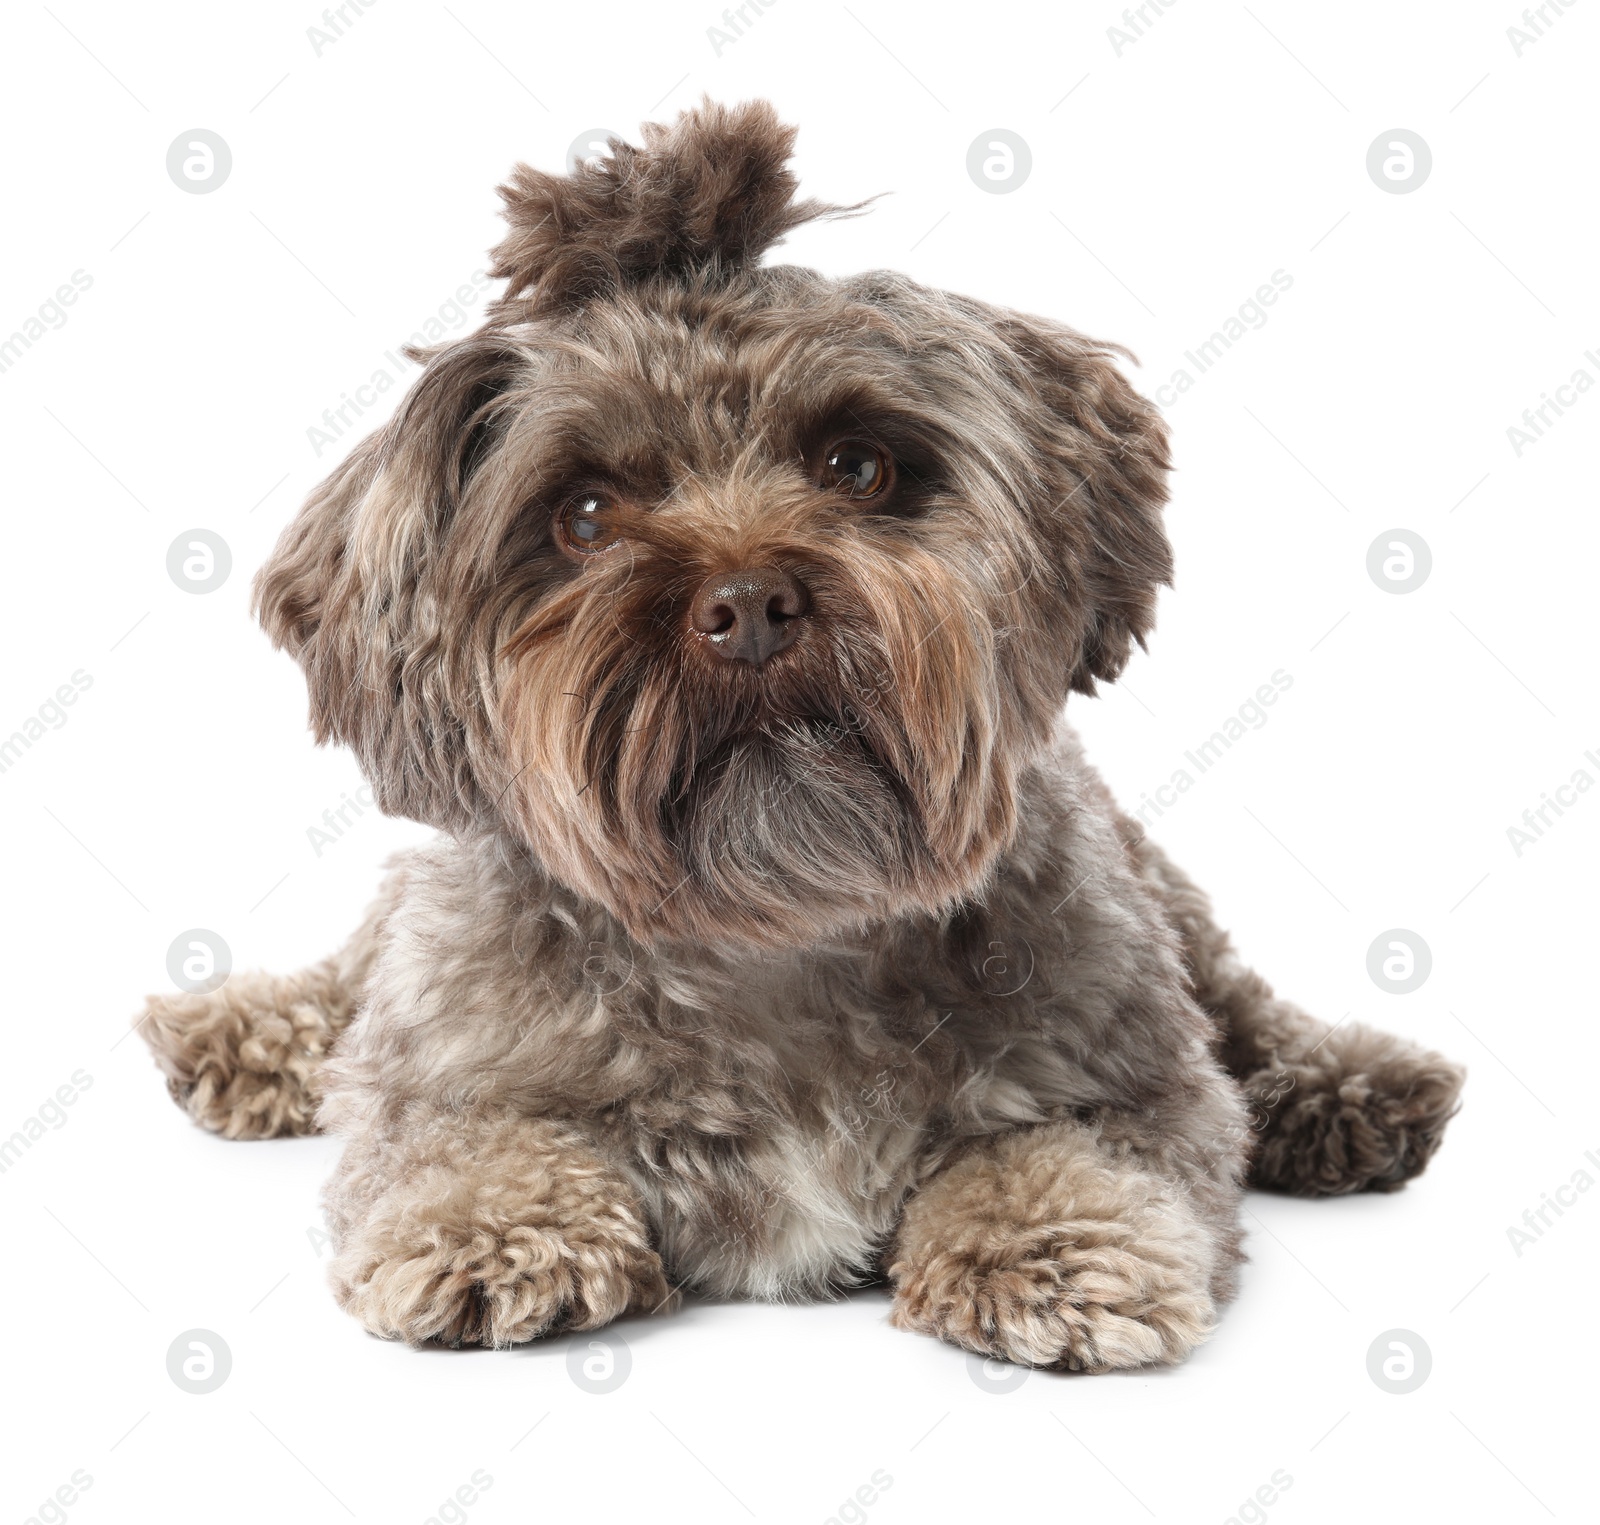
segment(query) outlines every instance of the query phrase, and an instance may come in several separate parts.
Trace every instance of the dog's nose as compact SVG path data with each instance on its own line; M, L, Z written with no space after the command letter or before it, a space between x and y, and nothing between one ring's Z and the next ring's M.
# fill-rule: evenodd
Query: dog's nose
M759 666L777 652L793 644L800 632L799 619L810 609L807 591L794 576L776 567L760 567L715 574L703 583L690 607L690 623L721 656Z

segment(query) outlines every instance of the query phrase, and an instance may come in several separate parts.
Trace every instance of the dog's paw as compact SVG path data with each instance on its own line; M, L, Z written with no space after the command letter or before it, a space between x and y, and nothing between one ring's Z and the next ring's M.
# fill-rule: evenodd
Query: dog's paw
M1465 1072L1460 1066L1404 1040L1354 1024L1335 1030L1304 1059L1269 1074L1265 1071L1244 1081L1247 1093L1259 1093L1264 1122L1252 1173L1253 1184L1303 1195L1334 1195L1363 1190L1394 1191L1421 1173L1441 1142L1445 1126L1458 1109Z
M1177 1189L1141 1170L1109 1159L1069 1133L1045 1129L969 1153L910 1201L889 1273L896 1292L890 1321L900 1328L932 1334L969 1350L1023 1365L1096 1372L1181 1360L1210 1333L1216 1316L1211 1284L1216 1251L1211 1236Z
M629 1312L656 1312L675 1300L659 1257L632 1213L623 1208L564 1224L536 1207L520 1211L514 1201L494 1202L487 1193L466 1201L461 1194L434 1199L393 1189L367 1220L343 1235L331 1274L338 1301L374 1335L416 1343L507 1347L561 1330L592 1329Z
M1131 1234L1120 1243L1100 1230L1082 1238L1065 1225L1057 1232L1018 1231L1006 1242L992 1242L981 1255L960 1251L937 1254L924 1266L896 1265L891 1273L897 1288L890 1322L903 1329L932 1334L960 1347L1020 1364L1093 1373L1181 1360L1211 1332L1215 1309L1203 1277L1163 1256L1147 1254Z
M315 1115L320 1100L319 1073L330 1046L351 1015L352 997L336 978L331 961L295 976L279 977L253 972L237 974L212 993L152 995L134 1025L150 1047L174 1100L199 1125L233 1140L315 1133Z

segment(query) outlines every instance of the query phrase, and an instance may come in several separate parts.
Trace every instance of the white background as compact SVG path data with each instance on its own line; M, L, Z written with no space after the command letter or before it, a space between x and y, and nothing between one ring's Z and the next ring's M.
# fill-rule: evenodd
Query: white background
M76 1521L424 1521L479 1468L494 1479L465 1517L824 1522L879 1469L894 1480L860 1515L874 1523L1021 1517L1225 1522L1280 1468L1293 1485L1247 1517L1279 1521L1580 1519L1592 1500L1593 1270L1600 1192L1590 1192L1517 1255L1506 1231L1597 1153L1591 872L1600 796L1589 793L1518 857L1506 831L1600 749L1593 671L1596 392L1517 456L1505 431L1600 349L1594 280L1596 6L1577 3L1518 55L1516 3L1175 4L1117 52L1115 1L947 11L896 0L782 0L717 52L715 1L559 8L382 0L317 55L313 5L58 4L7 13L0 336L24 324L79 269L93 285L0 379L5 514L0 737L82 670L93 685L0 779L8 1051L0 1072L0 1135L20 1127L80 1068L93 1083L0 1179L6 1328L4 1520L25 1520L78 1468L94 1481L63 1514ZM866 218L801 230L779 256L840 273L877 266L1051 316L1133 347L1151 392L1277 269L1293 287L1173 408L1178 583L1125 685L1072 706L1102 768L1135 805L1279 668L1291 690L1154 828L1213 894L1249 957L1309 1008L1403 1031L1470 1065L1466 1106L1427 1176L1400 1194L1322 1203L1252 1196L1245 1288L1212 1341L1181 1369L1088 1379L1032 1373L1014 1393L982 1391L960 1352L888 1329L882 1292L817 1307L692 1304L678 1316L624 1326L632 1375L604 1397L569 1381L566 1339L509 1353L421 1353L371 1340L331 1302L313 1229L332 1142L224 1143L189 1126L126 1025L185 928L220 931L239 966L298 967L334 947L355 922L387 852L421 833L369 811L317 857L306 832L360 783L350 757L311 747L301 677L246 618L248 579L301 499L357 434L316 456L306 431L472 277L499 231L492 188L518 158L557 168L577 135L671 115L700 96L768 96L796 123L805 191L841 201L892 191ZM1366 974L1368 944L1387 928L1411 929L1432 948L1433 974L1413 995L1387 995ZM234 168L213 194L183 194L165 173L168 144L195 126L222 134ZM168 1344L196 1326L226 1339L234 1369L214 1394L184 1393L166 1375ZM164 568L170 542L199 526L228 542L234 571L214 594L182 592ZM968 145L998 126L1031 145L1032 175L1011 194L985 194L966 174ZM1411 194L1385 194L1366 173L1368 145L1399 126L1431 145L1432 175ZM1367 1347L1388 1329L1413 1330L1433 1352L1429 1381L1401 1397L1368 1379ZM1427 541L1434 568L1415 593L1386 593L1366 573L1368 545L1397 526Z

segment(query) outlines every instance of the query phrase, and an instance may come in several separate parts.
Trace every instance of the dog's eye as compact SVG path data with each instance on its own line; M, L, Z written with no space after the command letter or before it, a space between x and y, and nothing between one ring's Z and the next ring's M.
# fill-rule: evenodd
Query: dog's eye
M573 500L556 513L554 529L555 537L562 549L573 555L587 556L604 550L618 543L621 537L613 531L608 522L608 502L595 494L586 494Z
M883 495L892 480L894 471L893 461L887 453L873 444L864 440L846 439L830 445L824 455L820 485L841 492L855 500L871 499Z

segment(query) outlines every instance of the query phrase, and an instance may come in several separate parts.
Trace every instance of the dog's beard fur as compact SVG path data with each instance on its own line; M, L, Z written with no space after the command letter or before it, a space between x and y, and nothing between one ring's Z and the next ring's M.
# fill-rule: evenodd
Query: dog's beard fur
M723 485L717 506L689 497L633 525L627 544L603 556L533 613L505 649L500 692L515 773L505 803L555 875L602 903L640 940L772 946L814 943L888 914L945 908L967 893L1015 829L1016 717L999 676L984 567L953 567L908 539L895 546L822 523L813 506L779 484ZM686 630L686 603L704 575L747 563L783 565L807 587L812 607L801 639L759 669L705 652ZM759 522L760 530L730 543L729 522ZM740 499L760 513L729 515Z

